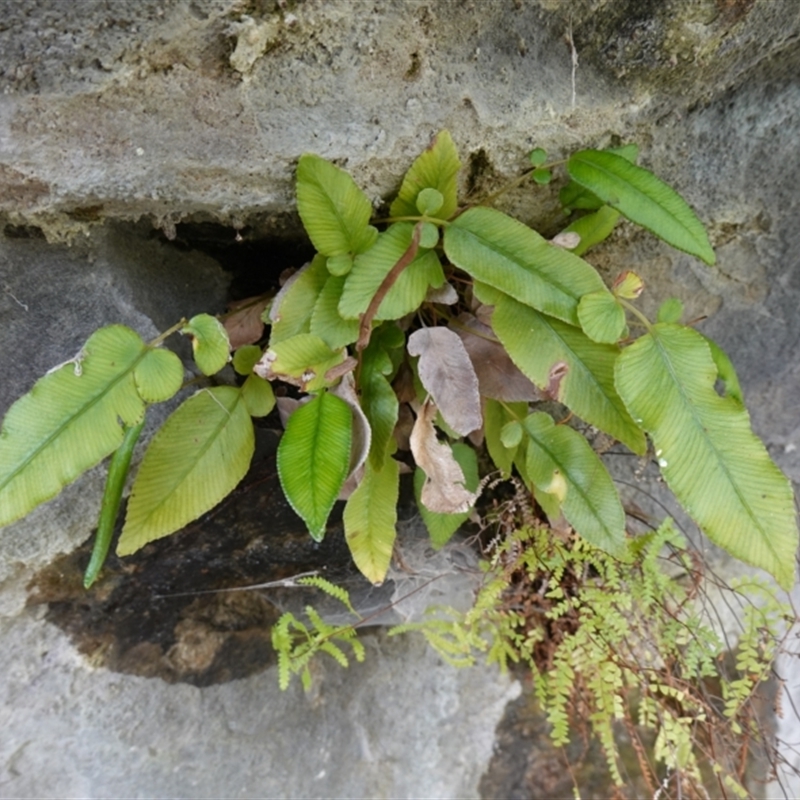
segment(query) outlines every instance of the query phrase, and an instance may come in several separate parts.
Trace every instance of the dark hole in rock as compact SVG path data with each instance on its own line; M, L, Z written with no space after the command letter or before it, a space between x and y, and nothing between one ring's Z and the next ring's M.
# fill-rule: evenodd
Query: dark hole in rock
M29 588L31 605L48 604L46 618L67 632L81 652L97 665L122 672L203 686L246 677L276 662L271 642L271 627L285 609L300 615L307 602L322 612L333 603L337 612L343 607L314 588L278 587L261 590L195 594L285 579L314 569L329 580L345 584L362 608L372 609L390 603L391 581L376 589L357 573L344 538L340 502L335 505L324 542L316 544L285 499L277 475L275 455L280 425L275 411L268 418L256 420L258 447L248 474L236 490L211 511L173 535L151 543L132 556L121 559L113 555L124 518L123 506L107 562L98 581L88 592L82 587L83 575L91 553L95 533L76 551L58 558L35 576ZM288 267L299 267L314 255L307 238L258 238L246 228L239 231L211 222L177 224L171 245L186 250L199 250L215 258L232 276L231 300L276 290L280 274Z
M250 591L191 594L284 579L313 570L332 581L347 586L356 607L365 615L389 604L393 588L391 581L375 588L355 571L343 533L340 502L336 504L323 542L316 544L286 501L278 480L275 459L277 439L273 432L259 431L260 448L246 477L231 495L208 513L179 532L149 544L132 556L120 560L113 553L121 525L117 527L111 553L97 583L87 592L81 582L91 551L93 536L77 550L56 560L38 573L29 586L29 605L49 604L45 618L67 632L79 650L97 665L121 672L204 686L242 678L262 670L276 661L270 638L270 628L284 609L299 615L307 602L325 614L326 603L336 603L317 590L309 587L279 587Z
M170 239L160 233L160 237L167 244L186 250L198 250L217 260L224 269L231 274L230 296L233 301L261 294L278 288L280 275L286 270L298 268L313 258L315 251L309 240L301 231L298 220L296 226L289 226L279 235L268 235L254 226L246 226L239 229L208 221L178 223L175 227L174 238Z

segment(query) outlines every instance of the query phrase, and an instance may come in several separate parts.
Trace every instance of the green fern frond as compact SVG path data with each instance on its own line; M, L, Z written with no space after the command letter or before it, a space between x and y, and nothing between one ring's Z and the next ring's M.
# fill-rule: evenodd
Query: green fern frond
M326 579L319 576L308 576L310 577L299 578L296 583L314 587L319 589L340 602L356 617L361 619L361 615L356 612L352 605L349 592L342 587L336 585Z

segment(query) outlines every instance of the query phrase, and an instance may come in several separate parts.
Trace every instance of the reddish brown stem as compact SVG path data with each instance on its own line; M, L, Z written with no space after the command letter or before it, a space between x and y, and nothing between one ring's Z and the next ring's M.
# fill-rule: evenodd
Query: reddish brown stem
M418 223L414 229L410 245L401 257L386 275L372 299L366 311L360 316L359 335L355 348L359 353L366 348L370 340L373 320L384 298L395 283L404 269L412 263L418 251L421 232L422 223Z

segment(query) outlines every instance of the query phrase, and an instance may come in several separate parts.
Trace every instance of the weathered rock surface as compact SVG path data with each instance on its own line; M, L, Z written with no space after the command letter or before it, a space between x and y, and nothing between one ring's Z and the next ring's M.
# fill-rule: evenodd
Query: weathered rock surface
M540 145L559 157L577 148L633 140L642 146L642 162L678 188L708 225L719 263L711 269L626 225L590 257L608 278L633 267L648 281L642 307L650 313L671 294L685 300L688 318L709 315L701 327L729 351L741 378L755 427L786 474L800 481L800 423L793 400L800 391L800 292L798 210L800 118L800 6L793 0L503 0L410 2L222 0L43 3L32 0L2 0L0 13L0 213L6 236L0 243L0 414L47 369L73 356L92 329L120 321L149 337L186 314L222 308L226 278L210 257L165 245L182 223L217 223L232 239L238 229L247 240L297 238L291 175L298 155L309 150L345 165L378 205L396 189L405 169L438 129L450 128L466 165L463 192L488 192L524 168L526 151ZM37 570L83 543L93 528L102 474L93 470L52 503L0 533L0 607L3 642L0 713L3 796L304 796L477 797L497 721L515 686L484 670L454 673L413 640L368 639L368 662L343 671L322 666L315 695L280 694L271 669L224 685L197 687L111 672L84 659L64 633L42 619L44 608L25 608L27 582ZM504 209L556 232L555 187L546 190L527 187L503 198Z

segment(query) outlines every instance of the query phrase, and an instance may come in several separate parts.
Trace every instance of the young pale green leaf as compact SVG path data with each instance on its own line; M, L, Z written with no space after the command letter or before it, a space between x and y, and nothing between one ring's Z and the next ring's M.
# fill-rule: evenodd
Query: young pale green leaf
M424 215L433 216L437 214L444 204L444 197L441 192L431 187L428 187L421 190L417 196L416 201L416 207L420 214Z
M318 253L311 263L302 268L290 278L273 300L268 317L265 322L271 322L270 344L275 344L298 334L310 332L311 318L320 293L325 285L330 274L326 266L327 259Z
M397 506L399 491L399 464L389 456L380 470L376 470L370 462L366 463L363 479L347 501L343 515L345 537L356 565L361 572L371 583L378 585L383 582L390 564L396 534Z
M738 401L718 396L714 386L718 371L706 340L694 330L673 324L659 323L622 353L616 364L616 385L630 412L652 439L664 478L680 502L711 540L742 561L769 571L787 591L795 582L795 558L798 542L793 495L789 481L772 462L760 440L751 432L749 416Z
M560 190L559 201L566 211L577 209L583 209L593 211L600 209L603 205L603 201L593 193L572 179ZM639 150L637 144L630 144L617 148L610 148L605 151L618 155L633 164L637 162Z
M468 273L474 278L511 296L520 302L575 325L578 325L577 308L579 299L585 294L606 289L602 280L591 265L566 250L552 245L529 227L494 209L476 207L459 216L446 228L444 236L444 250L451 262Z
M520 443L522 439L523 430L520 422L514 419L512 419L504 425L500 432L500 439L504 447L510 450L516 449Z
M199 369L206 375L212 375L219 371L228 363L230 351L230 345L227 332L221 322L213 316L206 314L199 314L194 317L181 329L181 333L191 336L194 359Z
M253 417L263 417L269 414L274 407L276 402L273 390L271 384L255 374L250 374L245 381L241 388L242 397L248 412Z
M449 514L430 511L421 501L421 494L426 479L425 472L417 466L414 476L414 488L417 507L430 536L433 547L437 550L444 546L458 529L469 517L469 511L465 512ZM465 443L456 443L451 446L453 456L463 471L466 488L472 492L477 492L480 481L476 451Z
M701 334L708 345L718 373L719 380L723 383L724 387L725 396L734 400L744 407L744 398L738 376L732 363L729 357L721 347L708 337Z
M487 398L484 403L484 432L487 449L496 467L500 470L504 477L508 477L511 473L513 464L517 454L519 442L515 446L507 447L502 438L502 433L507 423L523 418L527 413L528 404L524 402L517 402L503 403Z
M553 495L559 500L566 519L579 534L592 544L613 555L622 555L625 549L625 515L611 477L600 460L583 437L578 432L566 425L555 425L550 416L538 411L525 419L524 428L528 435L527 468L531 480L540 491Z
M184 367L176 354L168 350L160 348L149 348L134 370L134 378L138 393L146 403L164 402L169 399L179 391L183 382Z
M337 256L362 252L371 246L375 238L375 229L368 224L373 209L368 197L357 186L348 173L316 155L306 154L300 158L297 170L297 197L298 211L304 226L317 251L326 256Z
M535 167L539 167L546 162L547 154L544 149L540 147L535 149L530 152L528 157L531 164Z
M675 248L696 256L709 264L714 264L716 259L703 226L689 206L674 190L647 170L632 164L624 158L613 153L585 149L573 155L566 165L571 177L631 220L646 228Z
M326 267L331 276L340 277L345 276L352 269L354 257L350 253L341 255L328 257L326 263Z
M540 185L548 185L552 178L552 172L548 169L535 169L531 176L534 182Z
M396 223L379 236L377 243L367 252L357 257L353 269L348 275L339 305L339 313L343 318L356 320L365 312L385 277L406 252L411 244L414 227L412 223ZM420 249L413 261L400 275L381 303L376 316L376 320L398 319L417 309L424 301L429 285L438 288L444 284L445 278L439 259L434 252Z
M568 368L560 384L559 399L580 417L621 441L636 453L643 454L646 449L645 437L626 409L614 385L614 363L620 351L616 346L594 342L579 329L542 314L507 297L502 297L496 306L492 319L492 327L518 368L542 389L546 389L550 380L550 372L555 364L564 363Z
M118 448L123 440L123 425L133 426L141 420L145 407L134 380L135 369L151 351L134 331L120 324L99 329L88 340L77 357L41 378L28 393L15 402L7 412L0 435L0 526L6 525L24 516L41 503L57 495L61 489Z
M344 289L345 277L330 276L320 292L314 307L310 324L310 333L320 337L333 349L337 349L356 341L359 333L359 323L357 319L343 319L339 313L338 306Z
M240 391L229 385L200 390L173 412L151 441L133 485L128 505L125 524L117 548L117 555L124 556L135 552L149 542L168 535L181 528L213 507L231 492L246 474L254 451L254 437L253 426Z
M277 462L280 481L287 499L297 514L303 519L316 542L324 537L328 516L348 475L352 437L352 415L350 407L341 399L328 393L321 393L296 409L289 418L278 448Z
M630 270L626 270L619 274L612 284L612 292L615 297L626 300L630 300L638 298L644 290L645 286L643 279L636 273Z
M563 233L576 233L580 238L578 245L569 249L576 255L581 256L591 248L604 241L612 232L620 216L620 212L607 205L602 205L598 210L579 218L564 229Z
M299 334L269 347L254 368L255 373L266 380L280 379L297 385L309 392L317 391L325 385L327 371L345 360L345 352L332 350L323 339L312 334Z
M442 196L443 203L436 213L440 219L449 219L457 208L457 176L460 169L460 161L450 133L446 130L440 132L433 140L430 145L414 162L404 178L398 195L390 207L391 217L418 216L417 198L424 189L429 188L437 190Z
M657 321L660 323L679 323L684 311L684 306L681 300L673 297L668 299L661 304L657 313Z
M580 301L578 308L578 315L581 327L590 339L596 342L614 344L622 338L626 329L625 311L610 292L604 291L591 293L583 296Z
M431 249L435 248L439 241L439 228L434 224L430 222L424 222L421 227L420 242L419 244L420 248Z
M237 349L233 356L232 363L234 369L239 375L248 376L252 371L254 366L260 359L262 355L262 351L260 347L251 344L243 346Z

